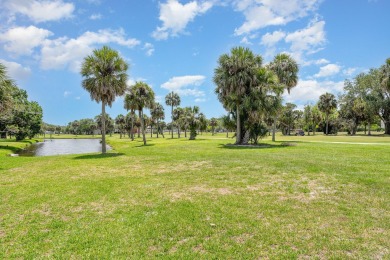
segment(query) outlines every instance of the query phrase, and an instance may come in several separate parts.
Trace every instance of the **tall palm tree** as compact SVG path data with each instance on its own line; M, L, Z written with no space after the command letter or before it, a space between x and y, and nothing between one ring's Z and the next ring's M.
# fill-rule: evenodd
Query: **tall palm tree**
M213 117L213 118L210 119L209 124L211 126L212 130L212 134L214 137L215 132L215 128L218 124L218 120L217 119Z
M328 128L329 120L329 116L332 111L337 108L337 103L336 99L334 95L330 93L326 93L322 95L319 97L318 108L321 112L325 113L326 119L326 135L328 135Z
M133 101L136 107L139 112L139 117L141 125L141 130L142 132L144 145L146 145L146 141L145 132L144 122L143 109L145 108L149 108L149 109L153 108L153 106L155 102L155 95L151 87L145 83L143 82L136 82L135 85L131 86L130 88L130 92L133 98Z
M290 55L282 53L275 56L274 60L267 67L277 74L279 81L287 90L289 95L291 89L297 85L298 81L298 75L299 69L298 65L294 59ZM272 141L275 141L276 123L277 118L275 113L274 118L272 137Z
M155 107L151 110L151 114L152 118L156 120L157 128L157 138L159 137L159 133L160 129L159 125L159 121L164 119L165 117L164 111L164 107L159 103L155 103L154 106ZM164 138L164 135L163 136Z
M177 126L178 134L178 138L180 138L180 134L181 128L183 124L184 109L180 107L177 107L177 108L173 110L173 117L172 115L173 122L171 123L175 122ZM172 128L172 133L173 131L173 126Z
M124 131L126 121L125 120L125 116L121 114L119 114L115 119L115 123L118 128L118 129L120 133L120 139L122 139L123 129Z
M137 105L135 102L135 97L134 93L130 92L126 94L124 100L124 107L128 112L130 109L131 124L131 128L130 132L131 140L134 141L134 134L133 130L134 128L135 110L137 109Z
M165 98L166 105L171 106L171 117L172 121L171 125L172 129L172 140L173 138L173 123L174 121L173 116L174 118L173 111L173 107L175 107L179 106L181 102L180 97L178 94L172 91L172 92L169 93Z
M236 134L236 144L241 144L242 139L241 126L241 113L243 106L243 99L247 94L249 90L256 83L256 70L261 67L262 61L261 56L253 54L253 53L250 49L242 47L236 47L231 49L231 53L221 55L218 60L218 66L215 70L213 80L217 87L215 91L217 94L219 99L226 110L230 111L235 110L237 123L236 124L237 129Z
M102 104L102 153L106 153L105 124L105 109L106 105L112 106L116 96L120 96L124 94L126 89L127 74L128 64L119 56L118 52L107 46L104 46L100 49L95 49L92 55L87 56L84 60L81 67L81 74L83 78L82 87L89 92L92 100Z

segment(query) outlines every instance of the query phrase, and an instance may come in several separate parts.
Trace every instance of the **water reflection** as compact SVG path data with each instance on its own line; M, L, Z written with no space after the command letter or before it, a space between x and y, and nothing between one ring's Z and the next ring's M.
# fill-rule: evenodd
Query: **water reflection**
M90 153L97 152L101 152L102 146L99 139L49 139L42 142L36 143L18 153L22 156L45 156L56 155L75 154ZM107 150L111 149L108 145Z

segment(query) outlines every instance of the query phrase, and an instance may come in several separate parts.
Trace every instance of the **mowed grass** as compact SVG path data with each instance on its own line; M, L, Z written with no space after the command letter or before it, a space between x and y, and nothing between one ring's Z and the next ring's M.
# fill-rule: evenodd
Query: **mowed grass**
M152 258L211 259L272 259L276 258L317 259L390 259L390 137L305 136L301 137L278 137L274 144L267 138L260 147L235 147L226 145L234 141L222 133L214 136L199 135L198 140L149 138L147 147L140 140L121 139L116 135L107 139L114 149L106 155L97 154L39 157L9 157L5 156L26 144L6 141L0 142L0 258L120 258L147 259Z

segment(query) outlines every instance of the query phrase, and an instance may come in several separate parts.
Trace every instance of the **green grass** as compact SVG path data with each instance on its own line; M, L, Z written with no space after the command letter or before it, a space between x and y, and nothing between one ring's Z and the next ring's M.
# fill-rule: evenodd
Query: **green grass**
M388 259L390 255L390 163L390 136L365 137L329 136L277 137L277 142L272 144L267 137L259 147L234 147L226 145L234 141L221 133L214 136L201 134L195 142L183 139L148 139L148 146L142 146L141 138L133 141L115 136L107 139L114 149L106 155L92 154L40 157L7 157L6 155L27 144L0 140L0 258L121 258L242 259L274 258L321 259Z

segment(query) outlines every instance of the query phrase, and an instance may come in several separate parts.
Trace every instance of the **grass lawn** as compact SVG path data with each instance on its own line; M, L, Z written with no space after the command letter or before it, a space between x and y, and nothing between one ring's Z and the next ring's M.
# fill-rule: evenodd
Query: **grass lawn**
M390 137L378 136L372 137L322 136L277 137L277 143L272 143L267 137L260 147L234 147L225 145L234 141L221 133L214 136L200 135L197 140L149 138L147 146L142 146L142 140L119 139L117 135L106 138L114 149L106 155L92 154L40 157L11 157L5 156L28 144L0 140L0 258L112 258L251 259L283 258L312 259L390 259Z

